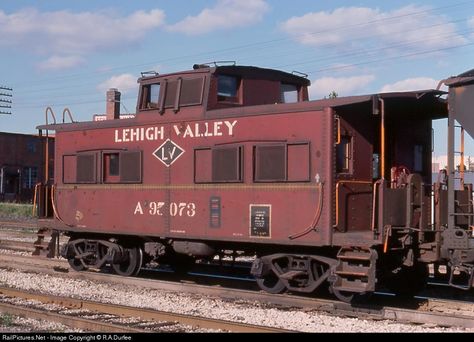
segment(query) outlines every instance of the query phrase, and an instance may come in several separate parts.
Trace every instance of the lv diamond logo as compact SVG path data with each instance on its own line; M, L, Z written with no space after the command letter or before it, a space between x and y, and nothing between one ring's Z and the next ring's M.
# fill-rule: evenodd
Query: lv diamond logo
M167 167L171 165L185 152L182 148L168 138L164 143L153 152L153 155L159 160Z

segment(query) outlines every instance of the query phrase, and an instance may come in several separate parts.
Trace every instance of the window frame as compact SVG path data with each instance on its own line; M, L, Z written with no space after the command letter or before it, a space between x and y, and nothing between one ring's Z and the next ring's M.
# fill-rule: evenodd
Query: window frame
M36 166L27 166L22 168L21 173L21 178L22 186L21 184L22 189L33 189L38 182L38 167Z
M113 150L115 151L107 151L103 150L105 151L101 151L101 172L102 178L101 180L103 184L107 184L120 183L120 165L121 159L120 152L122 151ZM114 155L118 155L118 163L117 168L118 166L117 174L111 174L110 171L110 163L111 159L107 160L107 156L111 156ZM106 172L110 172L107 175Z
M286 182L288 177L287 156L287 143L268 143L266 144L253 145L253 181L256 183L275 183ZM260 154L259 150L264 149L271 147L282 147L284 154L283 158L284 166L283 164L284 174L283 178L259 178L259 170L261 170L261 163L259 160L259 154Z
M212 162L211 179L213 183L242 183L244 179L243 175L244 171L243 166L243 160L244 150L243 145L227 145L223 146L216 146L212 148ZM237 173L237 178L233 179L223 180L215 180L215 176L214 172L215 168L215 164L214 156L217 151L222 150L229 150L232 149L237 149L237 164L235 170Z
M97 157L98 153L94 152L80 152L76 154L76 180L74 184L97 184L99 181L97 171ZM79 161L80 157L86 157L84 156L89 156L93 158L93 166L92 168L93 172L93 176L91 180L87 180L79 181Z
M310 141L296 141L294 142L286 142L264 143L256 145L253 145L253 183L302 183L311 181L311 145ZM284 148L284 163L283 167L285 171L285 175L284 178L263 179L258 177L258 168L261 167L258 161L258 152L259 148L265 147L269 147L272 146L280 146ZM299 179L290 179L289 164L289 150L290 146L306 146L308 154L307 155L307 177Z
M158 110L160 114L164 113L166 109L174 108L173 109L175 113L179 111L181 107L202 105L203 101L206 84L206 75L193 75L193 77L181 77L161 79L157 82L157 81L142 84L140 87L140 95L139 111L145 111ZM198 100L185 103L182 102L182 97L183 85L186 86L188 81L200 80L201 84L196 89ZM150 106L149 104L155 102L150 102L151 89L153 85L160 85L156 106ZM170 89L170 83L173 83L173 89ZM170 96L167 103L166 101L168 96Z
M194 150L194 184L207 184L244 183L244 145L240 144L236 145L234 144L232 145L219 146L207 147L196 147ZM226 149L237 149L237 163L236 168L237 174L237 178L233 179L221 180L216 180L214 172L215 164L215 151L223 150ZM206 158L210 159L210 163L204 167L205 171L207 167L207 174L204 178L196 173L203 168L197 166L198 161L197 158L197 151L209 151L210 155ZM204 180L197 180L202 179Z
M141 87L140 108L141 111L146 111L155 110L159 109L161 101L163 89L163 82L159 81L161 82L152 82L145 84L144 83ZM151 89L153 85L159 85L159 89L158 96L156 104L156 107L150 106L149 105L151 103Z
M218 103L225 103L240 104L241 102L241 98L242 78L239 76L235 75L221 74L217 74L216 98ZM235 95L228 95L230 96L219 94L219 79L221 78L224 77L231 78L235 80Z
M335 168L336 174L343 175L349 175L353 174L353 170L354 136L350 134L341 134L339 143L335 146ZM344 160L344 165L340 169L339 164L339 158L338 154L342 145L345 145L343 160ZM348 142L345 144L343 144L343 141L348 138Z
M120 157L119 174L119 179L118 183L121 184L139 184L143 183L143 151L141 150L123 150L125 151L120 151ZM124 175L123 169L126 169L126 164L127 164L124 160L125 155L130 155L132 154L138 154L139 156L138 170L137 175L138 173L138 179L136 180L125 180L123 179Z
M123 150L111 149L109 150L105 150L70 153L62 155L62 183L65 184L138 184L143 183L143 150ZM80 156L93 156L94 179L79 181L78 179L79 163L78 163ZM125 154L138 154L138 160L139 160L136 171L137 176L136 179L130 180L124 180L123 166L127 163L123 163ZM106 175L107 170L106 161L106 155L118 154L119 161L118 164L118 174L114 175ZM75 170L75 175L66 179L65 164L66 158L74 158L69 167Z
M203 101L203 100L206 78L205 76L198 76L200 77L195 77L183 78L182 80L180 93L179 100L179 106L182 107L192 106L201 105ZM187 81L193 81L196 80L201 80L201 84L198 103L196 102L182 103L183 87Z
M280 103L296 103L300 102L300 92L301 86L300 86L296 84L288 83L282 83L284 82L280 83ZM291 90L291 92L296 92L296 100L294 101L289 102L285 101L284 96L286 92L290 92L289 90L285 91L284 88L286 86L290 86L294 87L294 90Z

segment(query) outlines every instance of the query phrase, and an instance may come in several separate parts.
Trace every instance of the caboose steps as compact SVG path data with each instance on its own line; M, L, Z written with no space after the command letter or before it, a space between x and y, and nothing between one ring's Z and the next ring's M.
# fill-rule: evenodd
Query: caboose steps
M360 253L352 253L348 252L347 254L341 255L338 256L338 260L365 260L369 261L371 256L369 255L371 254L366 254L360 255Z
M335 273L340 276L343 277L368 277L369 275L369 270L368 268L356 267L351 267L351 270L345 269L347 270L341 271L336 271ZM347 266L348 268L351 266Z
M362 293L376 290L375 289L376 276L376 267L377 253L375 250L368 248L350 248L342 247L338 254L337 258L339 262L330 280L332 284L331 287L333 291L355 293Z
M36 256L44 256L50 258L56 257L60 254L58 253L59 247L59 232L55 230L51 230L47 228L40 228L37 233L37 240L33 244L35 249L32 254Z

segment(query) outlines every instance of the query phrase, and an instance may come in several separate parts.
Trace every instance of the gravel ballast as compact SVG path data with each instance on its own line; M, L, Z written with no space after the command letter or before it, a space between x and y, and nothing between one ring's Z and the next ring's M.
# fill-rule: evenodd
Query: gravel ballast
M26 290L33 290L38 292L115 304L160 310L169 312L180 313L252 324L276 327L304 332L442 332L453 331L460 332L469 330L464 329L437 327L423 325L403 324L390 321L372 321L354 318L348 318L336 317L314 311L284 310L269 308L260 303L232 302L200 295L179 293L145 288L137 288L125 285L79 280L40 274L25 273L15 270L0 269L0 283L5 286Z

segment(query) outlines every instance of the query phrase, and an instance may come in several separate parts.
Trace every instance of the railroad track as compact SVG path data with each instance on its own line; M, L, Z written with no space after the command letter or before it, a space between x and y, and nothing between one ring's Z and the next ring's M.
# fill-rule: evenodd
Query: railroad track
M108 332L139 333L148 332L146 330L131 327L127 327L123 325L113 324L104 322L100 322L96 319L88 319L75 316L46 311L44 310L27 307L20 307L17 302L15 305L0 302L0 313L5 314L23 317L62 324L71 328L89 331L100 332Z
M391 320L406 323L425 324L469 328L474 328L474 315L472 303L461 302L436 299L429 299L410 301L406 307L398 307L401 303L399 299L394 298L372 299L371 303L348 304L328 299L314 298L291 295L274 295L260 292L228 288L216 287L169 281L154 280L120 276L95 272L78 272L70 271L66 261L57 259L44 259L7 255L0 255L0 267L12 267L26 271L52 274L77 279L88 280L161 290L185 293L191 293L217 297L232 300L245 300L249 302L257 301L274 307L303 308L307 310L317 310L339 316L344 316L378 320ZM417 309L411 309L414 305Z
M34 229L38 228L36 222L17 220L0 220L0 229L13 229L11 228L20 229Z
M454 308L451 301L431 299L419 302L419 310L409 310L395 307L400 303L394 302L387 306L387 299L384 299L385 303L381 305L383 309L366 306L356 306L329 300L290 296L284 296L280 297L259 292L255 297L255 291L246 291L246 295L238 294L238 298L263 301L271 305L308 308L321 310L338 315L357 317L364 317L376 319L389 319L403 322L426 323L469 328L473 327L472 321L471 304L462 305L458 301ZM69 266L65 260L55 259L34 259L28 258L27 264L23 258L13 260L8 256L10 264L6 267L11 266L12 261L25 271L39 271L43 273L68 273L68 277L82 279L92 279L102 282L110 282L141 286L150 288L184 292L196 292L208 295L231 299L235 299L236 295L235 288L229 289L222 288L218 289L211 289L206 286L199 286L195 284L184 284L177 281L165 281L145 279L119 277L111 274L102 274L95 272L70 272ZM33 242L2 240L0 242L0 248L31 252L33 249ZM446 318L443 313L445 311L457 314L454 318ZM166 278L177 278L167 274ZM2 259L0 255L0 266L2 266Z
M32 241L20 241L10 240L0 239L0 249L5 249L14 251L33 252L34 250L34 242Z
M21 298L25 300L32 300L49 304L54 304L73 309L79 309L84 310L101 315L106 315L107 319L110 320L110 315L121 318L140 319L131 326L126 326L115 324L100 322L100 317L94 320L86 319L69 315L61 315L28 308L21 308L18 312L18 306L11 308L7 303L7 308L0 307L0 311L7 310L10 314L23 315L31 317L44 319L43 315L45 315L51 320L76 328L84 329L92 331L111 332L156 332L155 328L150 330L150 326L156 325L159 331L162 327L166 327L166 331L178 332L188 326L195 328L212 330L216 331L239 332L256 332L260 333L279 332L291 332L288 330L247 324L173 313L98 302L94 301L78 299L47 294L40 294L33 292L3 287L0 287L0 294L9 297ZM148 329L139 328L138 326L146 324ZM26 309L25 313L21 312Z

